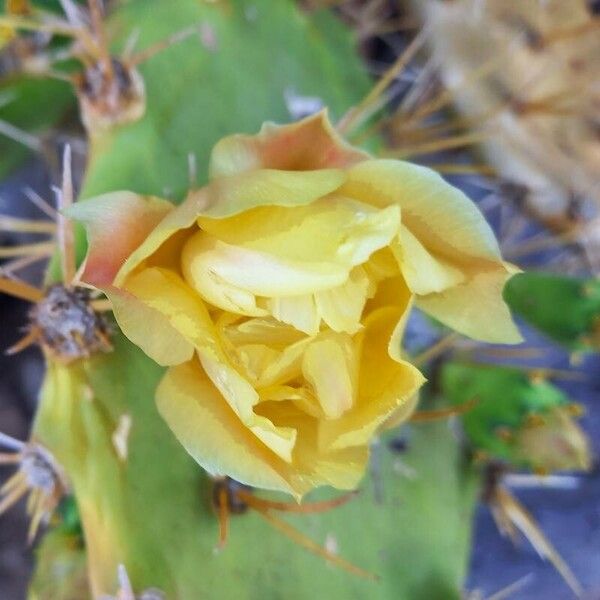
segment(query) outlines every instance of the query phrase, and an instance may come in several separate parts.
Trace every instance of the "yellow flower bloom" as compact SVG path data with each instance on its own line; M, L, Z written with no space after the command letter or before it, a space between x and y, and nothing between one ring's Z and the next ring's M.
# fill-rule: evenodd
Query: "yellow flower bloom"
M352 489L359 482L367 462L369 441L385 421L408 418L423 375L401 357L400 343L407 315L412 303L459 331L483 340L513 342L520 338L500 294L509 275L489 226L469 200L428 169L397 161L377 160L341 141L323 113L288 126L265 125L257 136L229 136L214 147L210 167L210 184L190 194L178 209L159 199L121 192L78 204L71 214L87 224L90 247L84 279L106 291L122 331L158 363L171 367L157 390L158 409L187 451L211 473L224 474L251 485L291 492L298 497L320 484Z

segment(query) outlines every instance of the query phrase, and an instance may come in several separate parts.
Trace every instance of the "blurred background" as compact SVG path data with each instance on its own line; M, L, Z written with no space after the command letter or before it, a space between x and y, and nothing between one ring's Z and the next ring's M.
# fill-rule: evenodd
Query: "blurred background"
M564 599L575 597L556 568L558 560L542 561L535 549L536 530L542 531L581 585L583 598L600 599L600 472L596 458L600 449L600 281L600 16L600 4L591 0L301 0L288 3L337 53L335 61L315 53L299 65L294 64L295 46L280 39L271 40L277 82L266 90L274 99L273 120L294 120L335 102L332 113L349 139L380 155L401 158L431 166L475 200L497 233L505 258L527 272L515 278L505 295L527 339L519 348L484 347L449 335L417 312L409 325L408 350L427 366L432 397L439 395L461 405L466 387L519 416L508 433L498 425L504 417L475 410L452 422L453 433L487 478L500 471L503 485L529 513L536 526L517 541L500 534L490 509L498 499L484 487L476 511L464 598ZM72 146L77 184L84 176L88 146L74 95L64 83L52 77L47 55L64 51L65 41L51 42L47 33L35 31L7 37L0 49L0 214L23 219L49 219L30 198L40 197L53 204L52 188L60 183L60 157L66 142ZM19 439L27 438L43 373L43 361L38 349L30 348L14 356L0 355L0 431ZM23 502L0 517L0 599L25 599L35 550L26 543L28 524ZM40 244L40 235L15 231L10 221L0 217L0 243L3 272L37 284L43 279L44 255L35 249L18 254L23 245ZM27 323L29 304L1 295L0 347L8 348L18 340ZM222 19L241 19L239 27L252 29L254 21L269 18L269 2L202 1ZM209 60L223 49L220 32L208 11L193 43ZM324 61L340 86L332 91L320 89ZM531 433L530 414L556 414ZM38 2L42 9L59 13L72 2ZM400 454L411 442L411 435L400 432L396 440ZM200 77L204 64L188 68L185 77ZM231 76L226 87L242 85L240 78ZM186 168L185 152L178 148L181 169ZM6 480L12 468L1 467L0 476ZM255 128L252 114L247 121L249 131ZM5 15L18 3L7 2ZM105 7L117 11L119 1ZM126 37L116 26L115 37ZM342 24L334 32L328 24ZM206 119L219 122L220 114ZM253 44L252 34L243 43Z

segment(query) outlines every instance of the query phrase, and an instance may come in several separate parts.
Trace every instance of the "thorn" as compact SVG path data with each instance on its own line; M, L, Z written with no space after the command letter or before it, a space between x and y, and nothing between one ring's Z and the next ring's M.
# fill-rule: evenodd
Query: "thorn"
M460 337L456 332L452 332L441 338L431 346L413 358L413 364L418 367L423 365L428 362L437 357L453 345Z
M63 165L62 184L60 192L57 192L57 204L59 211L57 226L58 226L58 239L61 255L61 265L63 278L63 282L68 286L72 284L76 274L74 233L72 223L68 217L64 216L65 211L73 204L73 192L71 162L71 146L67 143L64 148L63 159Z
M35 329L31 329L28 333L13 345L6 350L4 354L12 356L24 350L33 344L36 343L39 338L39 332Z
M5 215L0 215L0 230L5 231L23 233L43 233L52 234L56 231L56 227L54 223L43 220L23 219Z
M357 106L350 109L342 118L337 125L337 131L343 135L348 135L359 127L372 113L372 107L388 87L400 74L406 67L424 44L428 32L424 28L410 43L404 51L398 58L367 95Z
M0 447L2 447L18 452L22 451L26 446L25 442L19 440L1 432L0 433Z
M582 597L583 590L579 582L571 570L545 535L533 517L517 499L510 494L506 488L500 486L496 489L492 503L502 514L502 518L506 519L512 526L517 528L529 541L541 557L550 561L577 597Z
M359 491L352 491L329 500L311 503L300 504L274 501L257 497L250 493L243 490L237 490L235 493L242 501L250 506L260 506L265 509L270 510L275 510L284 512L301 513L307 514L324 512L345 504L358 495Z
M128 574L126 569L123 564L119 564L117 572L119 591L117 596L117 600L135 600L135 597Z
M2 292L17 298L34 303L36 303L42 300L44 296L42 291L24 282L18 280L2 277L0 275L0 292Z
M127 461L128 454L128 440L132 424L132 417L128 414L122 414L119 418L117 426L112 436L112 442L118 457L123 462Z
M188 155L188 173L189 187L192 189L197 186L197 163L196 154L191 151Z
M227 490L224 486L219 489L218 499L219 507L219 541L216 550L219 551L225 547L228 537L229 523L229 511L228 502L229 502Z
M479 398L473 398L458 406L442 409L417 411L409 418L410 422L417 423L435 421L449 418L453 416L461 415L473 409L479 402Z
M0 134L5 136L33 151L40 153L43 149L43 144L39 138L1 119L0 120Z
M54 244L50 242L36 242L38 243L27 244L5 247L0 247L0 258L16 257L21 256L29 256L33 255L40 256L50 256L54 250Z
M195 34L199 34L200 30L201 24L181 30L173 34L165 39L158 42L131 56L128 62L128 67L136 67L150 59L160 52L168 48L185 40Z
M86 21L80 8L73 0L59 0L59 1L67 19L73 27L86 27L87 25Z
M53 207L30 187L26 187L24 190L25 195L31 203L48 216L54 221L58 221L58 213L54 207Z
M334 565L354 575L373 581L378 581L379 577L375 574L359 567L340 557L330 552L316 543L301 532L286 522L274 516L267 509L257 506L252 507L270 524L293 541L310 552L324 559Z

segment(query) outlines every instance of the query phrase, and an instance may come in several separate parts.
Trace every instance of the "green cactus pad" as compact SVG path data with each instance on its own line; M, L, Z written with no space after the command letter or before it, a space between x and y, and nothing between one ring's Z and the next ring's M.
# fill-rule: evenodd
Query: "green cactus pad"
M598 349L600 345L600 282L596 279L580 279L556 275L530 272L517 275L509 280L504 292L505 299L514 312L549 337L573 350L582 349Z

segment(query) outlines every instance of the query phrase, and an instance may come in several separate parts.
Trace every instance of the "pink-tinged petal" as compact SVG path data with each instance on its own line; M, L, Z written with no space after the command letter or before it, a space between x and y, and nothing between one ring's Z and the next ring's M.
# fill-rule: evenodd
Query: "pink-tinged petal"
M330 122L326 110L291 124L281 125L266 122L257 135L234 135L224 138L212 150L209 172L210 178L213 179L262 168L301 171L331 168L345 168L369 158L368 154L348 144L335 130Z
M115 192L78 202L69 209L68 216L83 223L86 227L88 239L88 251L85 268L82 279L86 282L99 287L112 284L117 273L131 254L145 239L156 226L174 207L168 202L154 197L140 195L130 192Z

